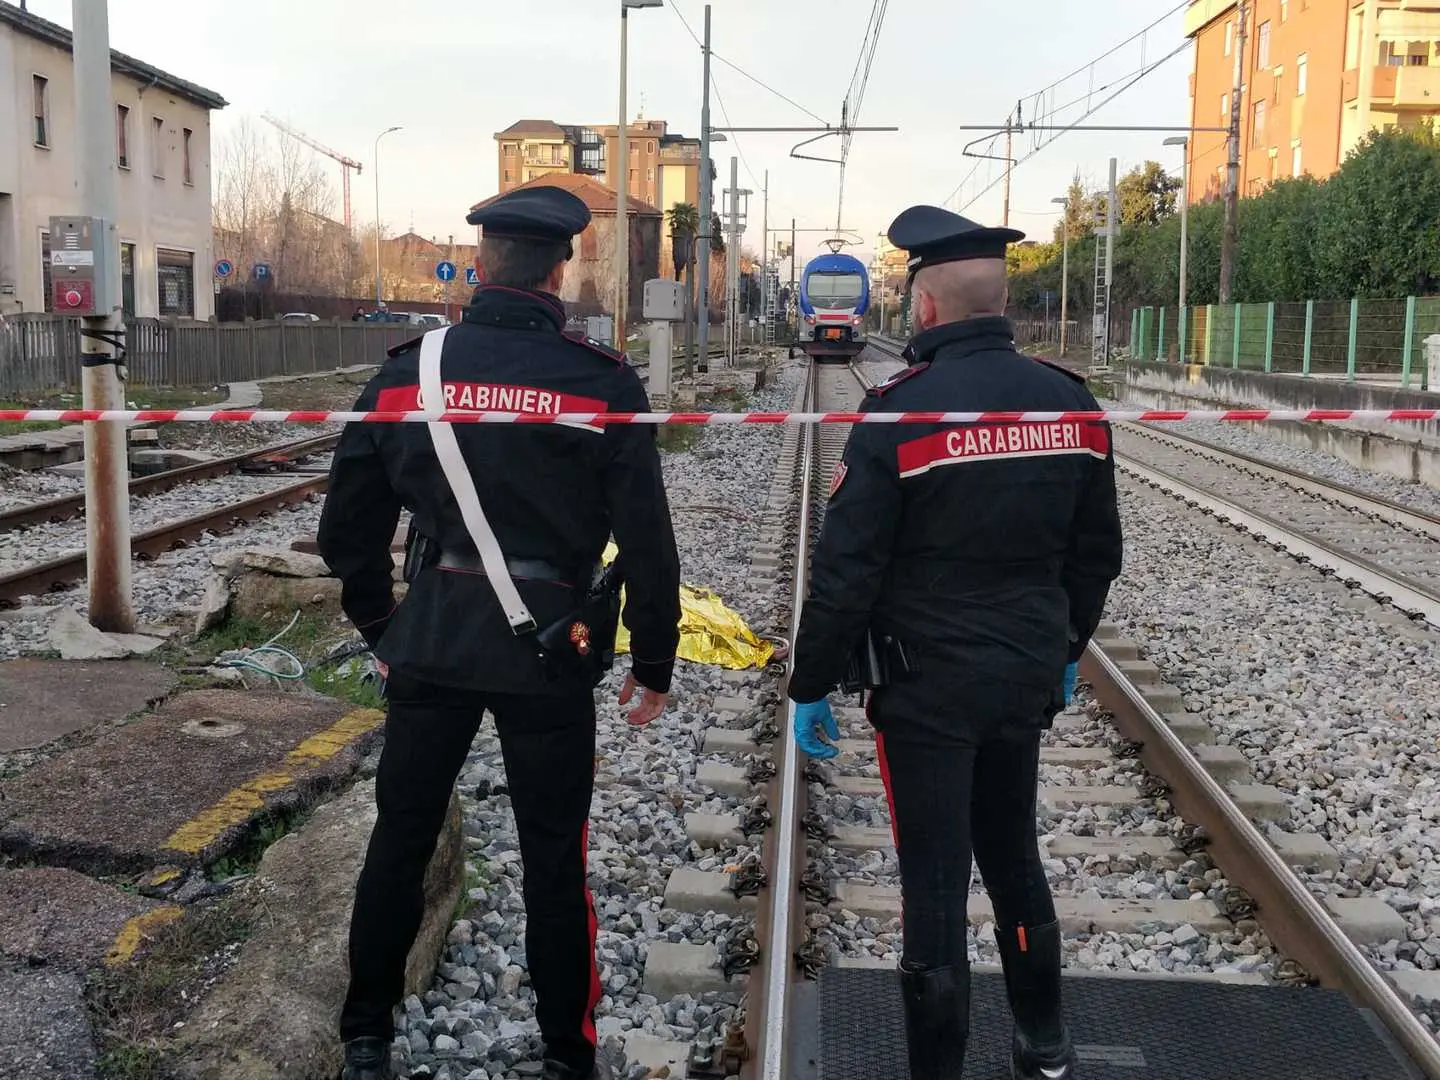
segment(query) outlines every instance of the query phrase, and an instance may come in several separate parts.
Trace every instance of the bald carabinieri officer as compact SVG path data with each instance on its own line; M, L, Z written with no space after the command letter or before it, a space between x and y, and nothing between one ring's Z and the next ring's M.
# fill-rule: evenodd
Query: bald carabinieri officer
M335 456L319 533L320 552L343 584L342 605L388 674L385 740L376 783L378 814L357 889L349 942L350 984L340 1020L348 1080L389 1080L394 1008L402 997L406 960L423 916L423 884L454 785L485 711L496 721L521 848L527 965L543 1046L542 1080L583 1080L609 1074L597 1056L594 1011L602 992L595 964L596 918L586 883L586 841L596 753L595 688L605 674L618 615L618 585L593 590L602 553L612 534L618 546L633 661L619 698L631 726L649 724L665 709L679 637L678 560L653 426L531 424L364 423L347 426ZM476 263L482 282L459 323L396 347L355 404L357 410L408 411L421 408L426 381L445 402L423 401L426 410L574 413L649 411L644 384L622 354L565 330L566 312L558 297L575 237L591 220L584 202L560 188L538 186L507 193L472 212L467 221L484 227ZM413 515L405 600L394 603L392 542L403 507ZM475 497L494 543L461 507ZM503 599L492 569L517 592L521 607Z
M838 752L818 736L839 737L826 695L846 677L850 659L868 638L886 663L869 668L867 714L874 728L899 859L903 901L902 981L910 1071L913 1080L960 1080L968 1037L967 899L973 853L992 901L1014 1028L1013 1075L1022 1080L1067 1080L1075 1058L1061 1008L1061 937L1037 845L1035 808L1041 735L1070 697L1077 663L1098 623L1122 553L1108 424L1069 421L957 425L856 424L838 468L811 571L788 693L796 703L795 735L802 750L822 759ZM912 320L918 332L906 351L912 366L869 393L860 411L1096 411L1098 405L1077 374L1017 353L1007 318L1006 247L1023 233L987 228L939 208L918 205L891 224L888 239L908 253Z

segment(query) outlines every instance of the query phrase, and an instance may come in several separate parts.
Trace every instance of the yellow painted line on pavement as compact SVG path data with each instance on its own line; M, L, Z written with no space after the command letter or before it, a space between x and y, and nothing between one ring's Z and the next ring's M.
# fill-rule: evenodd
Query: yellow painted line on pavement
M336 755L358 738L381 726L385 718L385 713L372 709L358 709L348 714L329 728L306 739L288 753L281 768L260 775L229 792L217 802L182 825L163 843L162 848L196 856L228 830L243 823L264 807L266 794L285 789L296 781L298 773L323 763Z
M132 918L125 923L105 956L105 965L115 966L128 962L153 931L180 918L184 913L183 908L173 905L164 905Z

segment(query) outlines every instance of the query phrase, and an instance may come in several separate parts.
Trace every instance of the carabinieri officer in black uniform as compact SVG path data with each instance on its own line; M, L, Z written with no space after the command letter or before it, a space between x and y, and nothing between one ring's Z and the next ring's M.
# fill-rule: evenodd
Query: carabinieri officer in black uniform
M424 423L348 424L336 453L319 532L320 553L343 584L342 606L381 662L389 708L375 794L379 812L357 888L349 941L350 984L340 1021L348 1080L391 1078L390 1051L406 960L423 915L423 881L454 785L485 710L495 717L521 846L528 965L545 1052L543 1080L584 1080L607 1073L597 1058L593 1012L602 992L595 964L595 914L586 883L586 842L596 747L595 688L608 665L619 604L615 576L596 585L601 552L614 532L633 661L620 697L632 726L652 722L665 708L679 636L679 567L653 426L436 424L454 434L448 466L441 435ZM467 220L484 228L476 265L482 280L459 324L440 332L444 406L426 399L422 338L396 348L355 404L357 410L484 410L533 413L644 412L650 408L642 382L623 355L565 330L566 313L558 296L575 237L591 220L584 202L560 188L538 187L511 192L472 212ZM413 514L405 568L409 593L397 607L392 596L392 543L403 506ZM487 563L462 487L475 497L504 561ZM522 600L522 618L502 604L488 568L500 565Z
M1068 699L1077 662L1099 622L1110 583L1120 572L1122 548L1108 424L1065 421L958 425L856 424L835 476L804 606L788 693L796 703L796 742L813 757L836 754L817 734L838 734L825 695L838 684L872 688L867 706L889 801L902 879L904 944L901 971L911 1075L916 1080L959 1080L968 1036L967 899L973 853L994 906L999 946L1014 1020L1013 1073L1026 1080L1069 1078L1074 1054L1061 1011L1061 939L1037 844L1035 807L1041 734ZM923 206L902 212L889 229L890 241L909 252L912 321L919 331L906 352L913 365L868 395L861 411L1096 411L1098 405L1077 375L1017 353L1007 318L1006 245L1024 234L981 226L941 209Z

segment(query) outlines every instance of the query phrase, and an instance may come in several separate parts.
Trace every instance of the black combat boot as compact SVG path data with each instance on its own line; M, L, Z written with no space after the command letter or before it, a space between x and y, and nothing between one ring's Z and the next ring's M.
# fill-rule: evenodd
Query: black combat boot
M946 967L927 969L901 961L900 972L906 1020L908 1059L911 1080L961 1080L968 1036L970 987L968 968Z
M1016 1080L1073 1080L1075 1057L1070 1036L1063 1019L1061 1004L1061 937L1058 922L1053 922L1037 927L997 928L997 938L1006 982L1008 999L1015 1021L1012 1045L1012 1077Z
M389 1040L373 1037L360 1037L345 1043L345 1064L341 1080L395 1080L391 1059L391 1045Z

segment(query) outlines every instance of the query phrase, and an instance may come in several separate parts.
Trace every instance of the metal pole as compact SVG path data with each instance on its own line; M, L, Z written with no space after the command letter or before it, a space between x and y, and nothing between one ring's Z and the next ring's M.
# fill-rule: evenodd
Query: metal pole
M377 311L382 301L381 236L380 193L379 162L378 156L380 140L387 134L401 129L397 126L381 132L375 140L374 152L375 164L374 170L375 178L375 273L375 300Z
M1219 293L1219 302L1224 305L1231 301L1235 255L1238 238L1238 208L1240 139L1244 74L1244 58L1247 40L1248 0L1238 0L1238 29L1235 52L1225 196L1224 220L1222 236Z
M796 219L792 217L790 264L790 291L791 295L790 302L791 308L795 313L795 336L798 340L800 323L798 294L796 290L797 276L796 272L798 255L795 244L797 236Z
M1007 120L1006 136L1004 201L1003 214L1003 224L1007 229L1009 225L1011 195L1011 187L1013 164L1013 125Z
M617 211L615 248L616 268L615 326L613 347L623 352L626 347L626 332L625 327L628 278L628 174L627 73L628 12L622 1L621 10L620 81L618 141L618 160L616 164Z
M77 148L82 165L82 199L88 214L100 220L102 231L93 240L105 248L106 283L95 281L95 289L116 299L110 309L83 320L82 357L82 402L85 409L124 409L125 401L114 346L100 335L119 341L124 332L118 238L115 222L118 206L114 174L114 130L111 118L111 74L107 0L72 0L73 53L76 90ZM84 424L87 566L90 623L101 631L127 633L135 629L132 590L126 425L120 422Z
M1111 157L1109 175L1109 195L1107 211L1107 230L1105 256L1106 273L1105 338L1107 349L1104 363L1108 364L1114 276L1114 257L1116 237L1119 229L1118 186L1118 159Z
M731 179L729 193L729 224L726 243L727 259L726 289L727 359L726 366L733 366L738 352L738 271L739 263L738 240L738 157L731 156Z
M768 320L770 313L767 309L766 299L768 295L768 265L770 254L768 246L768 170L765 170L764 178L762 220L762 241L760 271L760 288L762 316Z
M1062 285L1061 308L1060 357L1065 357L1068 344L1068 212L1062 226Z
M697 238L698 250L699 287L696 306L698 323L698 366L700 373L708 372L709 305L708 300L711 239L710 232L713 213L710 150L711 146L710 99L711 5L706 4L704 13L702 114L701 119L700 231Z
M1188 195L1189 173L1189 149L1187 145L1184 151L1184 162L1182 166L1181 243L1180 261L1179 324L1178 359L1181 364L1185 363L1187 346L1186 333L1187 329L1188 263Z

